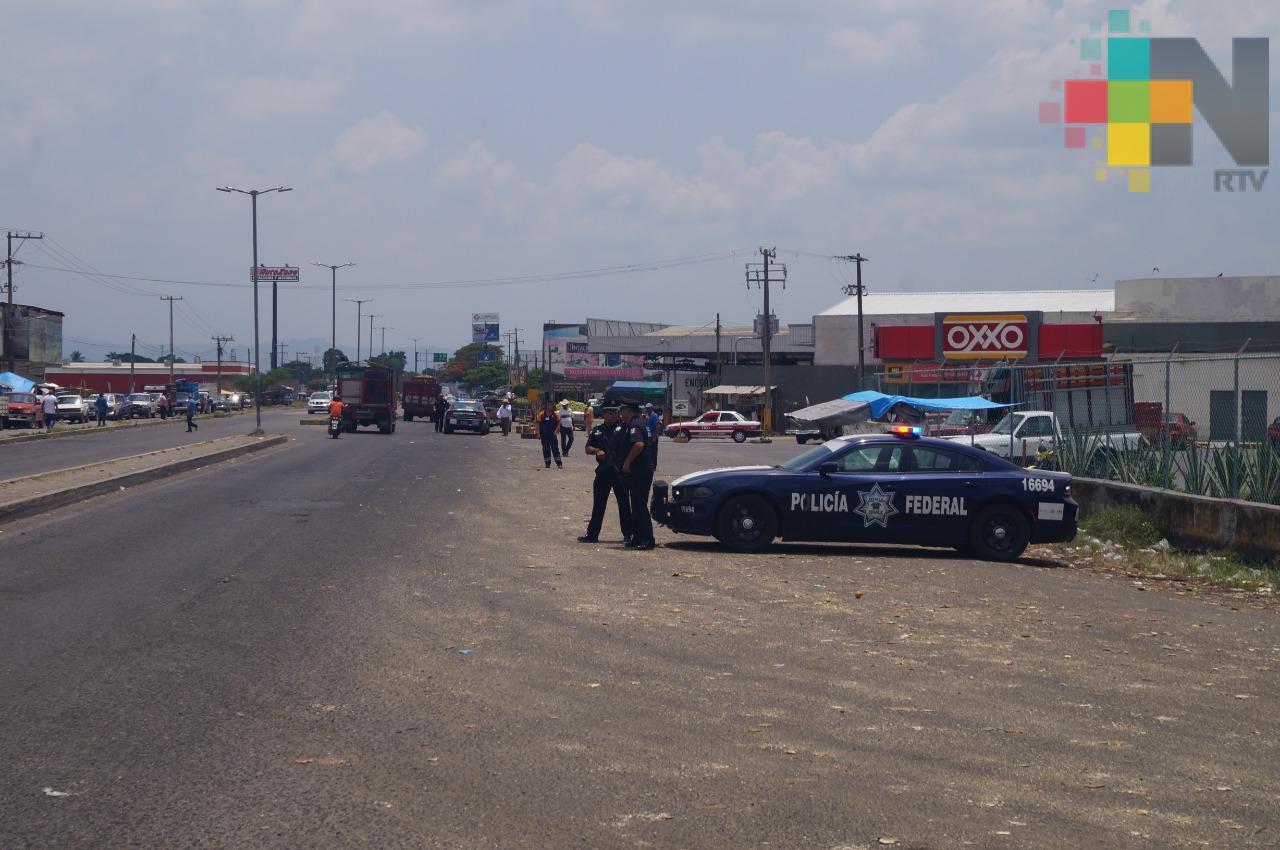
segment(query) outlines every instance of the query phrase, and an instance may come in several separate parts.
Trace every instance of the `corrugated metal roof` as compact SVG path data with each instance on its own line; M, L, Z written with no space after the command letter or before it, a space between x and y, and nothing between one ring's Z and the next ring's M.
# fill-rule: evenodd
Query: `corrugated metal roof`
M960 313L1028 311L1085 313L1094 312L1111 313L1115 308L1115 290L1099 290L968 291L936 292L873 292L863 296L863 312L865 316L888 315L932 314L938 312ZM824 316L857 315L857 297L852 295L819 314Z

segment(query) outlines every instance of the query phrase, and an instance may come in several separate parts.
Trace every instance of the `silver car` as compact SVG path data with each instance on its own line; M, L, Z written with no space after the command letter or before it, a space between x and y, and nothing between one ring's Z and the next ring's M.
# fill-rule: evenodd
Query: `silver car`
M66 421L72 421L82 423L87 421L90 414L90 404L81 395L69 395L58 396L56 406L57 418Z
M329 392L315 392L307 400L307 411L308 415L315 413L327 413L332 396Z
M157 412L155 401L150 393L131 393L127 398L127 415L132 418L153 418Z

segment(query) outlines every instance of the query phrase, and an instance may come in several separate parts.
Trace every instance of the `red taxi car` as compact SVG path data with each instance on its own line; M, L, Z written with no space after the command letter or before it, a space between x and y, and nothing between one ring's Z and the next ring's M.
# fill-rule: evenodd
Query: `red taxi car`
M739 443L743 442L749 437L759 437L763 434L762 422L747 419L735 411L709 411L689 421L672 423L663 432L668 438L727 437Z

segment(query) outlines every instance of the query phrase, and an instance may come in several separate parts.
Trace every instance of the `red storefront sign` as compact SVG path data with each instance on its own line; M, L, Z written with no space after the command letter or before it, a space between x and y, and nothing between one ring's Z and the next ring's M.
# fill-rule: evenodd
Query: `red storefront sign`
M1027 316L1020 314L1002 315L979 315L945 316L941 324L942 357L947 360L994 360L1027 358L1030 350L1030 323Z
M1027 360L1053 361L1060 358L1071 359L1101 359L1103 344L1103 328L1099 322L1084 324L1040 324L1035 342L1036 353L1024 355ZM887 364L892 361L936 361L938 348L943 348L944 342L935 347L936 337L944 332L932 325L882 325L875 328L874 349L875 355ZM1005 353L987 353L980 356L963 358L951 357L946 359L991 362L1013 358ZM961 341L961 334L957 331L956 340ZM963 317L972 323L973 316Z

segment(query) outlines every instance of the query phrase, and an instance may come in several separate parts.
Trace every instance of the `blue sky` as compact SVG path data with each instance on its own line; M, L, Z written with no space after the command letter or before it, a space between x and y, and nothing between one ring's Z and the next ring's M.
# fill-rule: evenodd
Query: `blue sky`
M777 309L783 321L805 321L840 298L848 267L806 254L867 254L866 283L884 290L1079 288L1161 269L1166 274L1276 274L1274 186L1255 196L1213 194L1212 168L1231 164L1211 134L1197 127L1195 168L1157 171L1151 195L1129 195L1119 179L1098 185L1088 153L1062 150L1059 129L1036 124L1036 103L1051 96L1047 81L1079 72L1070 41L1116 4L1025 0L816 0L799 3L728 0L699 2L386 0L355 4L331 0L121 0L101 4L46 2L9 10L0 115L4 225L48 232L48 243L26 245L18 257L34 265L66 266L65 252L106 273L237 284L223 288L98 280L31 267L18 271L16 300L66 311L66 347L94 355L138 335L151 354L167 337L166 293L183 295L177 321L178 350L208 356L213 332L251 339L248 200L215 192L217 184L294 187L260 203L261 259L304 266L304 287L282 293L281 337L310 350L329 338L328 274L309 262L359 263L340 275L340 298L371 298L390 347L452 348L467 340L471 312L500 312L504 329L599 317L695 324L751 320L760 296L744 287L741 250L776 245L791 274ZM1159 35L1194 35L1228 72L1230 36L1271 36L1280 24L1280 5L1256 0L1219 4L1152 0L1131 7ZM717 254L713 262L600 279L426 289L380 287L586 269ZM354 348L355 306L339 302L339 347Z

